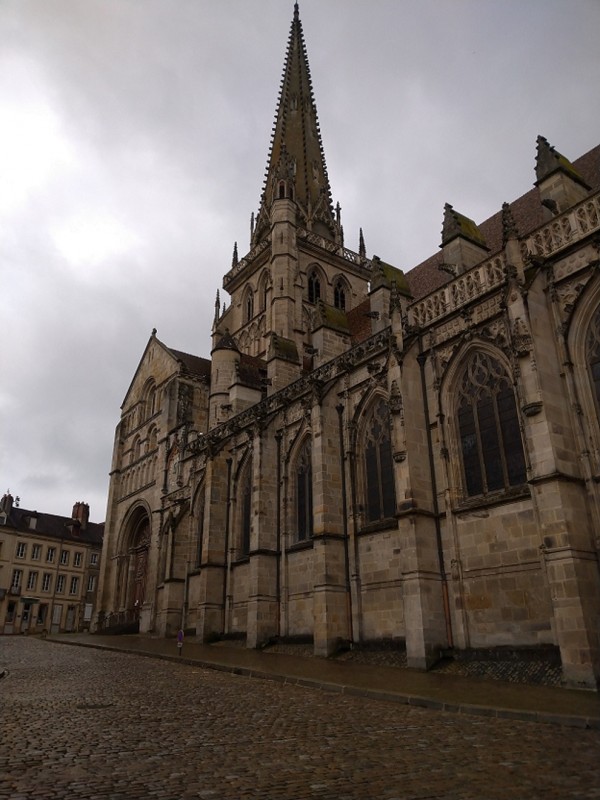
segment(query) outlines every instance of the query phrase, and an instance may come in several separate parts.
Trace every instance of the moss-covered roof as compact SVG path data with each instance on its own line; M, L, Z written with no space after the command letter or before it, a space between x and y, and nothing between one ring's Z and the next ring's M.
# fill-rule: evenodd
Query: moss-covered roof
M346 312L343 310L327 304L320 300L317 305L317 310L315 322L315 329L323 326L345 333L349 334L349 327Z
M442 246L447 244L454 239L460 236L483 248L488 249L485 238L474 221L462 214L456 211L451 205L447 203L444 208L444 216L442 234Z
M294 363L300 363L296 344L293 340L282 337L276 334L272 334L269 347L268 358L269 361L275 358L279 358Z
M536 168L536 173L537 183L547 178L556 172L561 171L567 174L574 180L588 189L590 188L582 176L568 159L558 151L542 136L538 136L537 141Z
M373 256L372 263L371 291L382 286L384 286L391 289L394 283L398 292L408 297L411 297L411 292L407 280L403 271L383 261L377 256Z

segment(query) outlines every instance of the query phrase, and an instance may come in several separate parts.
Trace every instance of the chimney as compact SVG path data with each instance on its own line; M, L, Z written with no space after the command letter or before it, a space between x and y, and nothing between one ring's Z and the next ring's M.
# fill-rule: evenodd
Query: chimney
M72 514L72 519L79 522L79 527L83 530L87 529L87 525L89 518L89 504L79 501L74 504Z
M13 498L9 491L6 492L2 498L0 502L0 510L4 512L8 516L12 510L13 504Z

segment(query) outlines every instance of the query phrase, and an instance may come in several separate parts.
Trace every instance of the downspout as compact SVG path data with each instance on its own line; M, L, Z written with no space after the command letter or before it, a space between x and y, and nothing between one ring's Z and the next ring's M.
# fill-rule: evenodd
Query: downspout
M346 457L344 445L343 426L343 413L344 407L341 403L335 407L338 414L339 432L340 465L341 473L342 497L343 531L344 555L348 625L349 641L352 646L354 642L353 625L353 614L351 590L349 553L349 534L346 489L346 482L345 463Z
M277 447L277 477L276 500L276 597L277 619L277 637L281 636L281 558L282 554L281 547L281 452L282 432L278 431L275 436Z
M231 485L232 462L232 458L226 458L227 468L227 494L226 507L225 530L224 557L224 562L225 574L223 582L223 613L224 617L223 622L223 633L228 634L229 602L231 559L229 550L230 528Z
M449 649L453 647L453 636L450 612L447 575L445 569L438 500L433 448L430 424L430 419L425 372L425 364L428 356L423 352L421 335L418 337L419 351L417 359L420 368L421 384L425 416L429 464L432 492L432 498L439 568L440 572L447 641Z

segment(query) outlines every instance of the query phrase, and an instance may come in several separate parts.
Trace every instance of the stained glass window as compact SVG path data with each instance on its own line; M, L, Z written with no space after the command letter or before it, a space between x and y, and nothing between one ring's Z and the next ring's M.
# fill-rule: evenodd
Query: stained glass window
M466 494L470 496L482 495L522 484L526 479L526 468L514 392L508 376L500 362L484 352L474 352L464 368L459 384L457 417Z
M372 409L367 428L364 456L366 495L366 513L367 523L392 518L395 514L395 496L393 462L390 435L390 415L388 405L380 398Z

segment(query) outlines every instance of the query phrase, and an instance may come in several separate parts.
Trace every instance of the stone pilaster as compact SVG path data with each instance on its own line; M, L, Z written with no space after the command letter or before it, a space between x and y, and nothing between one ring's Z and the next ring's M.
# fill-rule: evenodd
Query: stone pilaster
M349 597L347 589L341 496L342 492L338 431L338 415L333 404L333 397L321 402L319 387L315 387L311 417L313 436L312 465L313 477L314 559L314 641L315 655L329 656L339 647L340 643L350 638Z
M247 610L247 647L256 648L278 633L277 588L276 584L277 576L276 508L277 486L277 454L274 436L269 436L267 431L257 430L253 442L253 499Z

